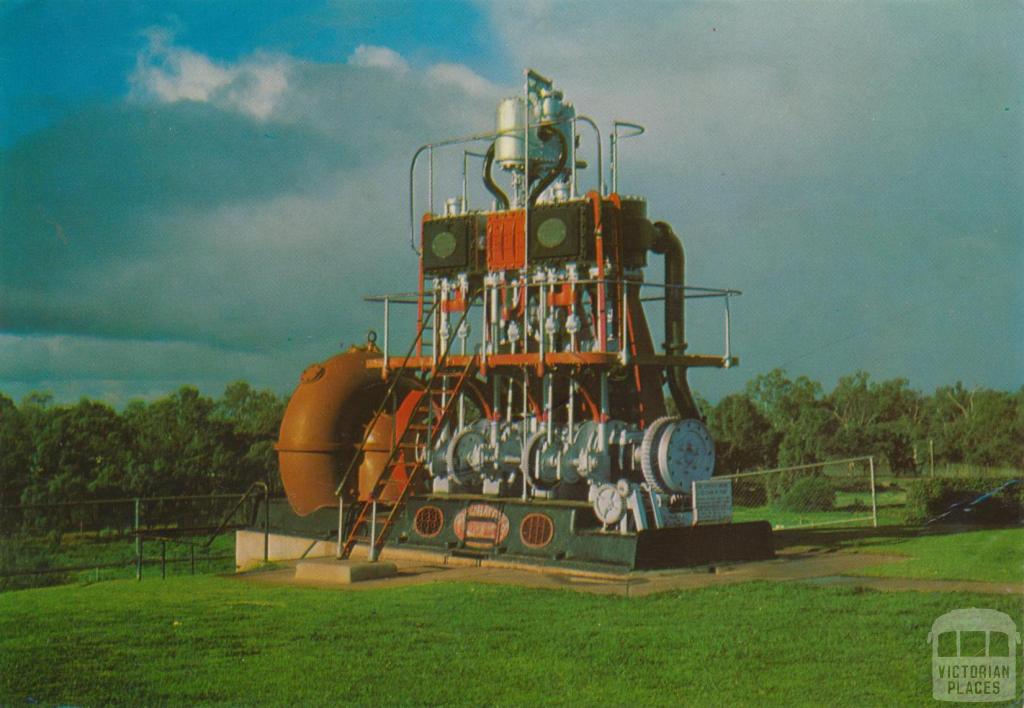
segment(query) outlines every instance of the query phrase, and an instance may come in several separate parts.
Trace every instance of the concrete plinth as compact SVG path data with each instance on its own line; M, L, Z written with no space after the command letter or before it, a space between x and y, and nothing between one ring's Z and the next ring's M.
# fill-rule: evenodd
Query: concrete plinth
M269 561L285 561L303 558L312 558L334 556L337 548L336 543L332 541L271 533L266 540ZM265 539L262 531L241 529L236 531L235 542L235 562L237 570L247 570L257 566L264 561L264 547Z
M301 561L296 565L295 576L296 581L338 584L351 584L356 582L386 578L397 575L397 566L393 563L381 561L374 562L346 560L339 560L328 558L321 558Z

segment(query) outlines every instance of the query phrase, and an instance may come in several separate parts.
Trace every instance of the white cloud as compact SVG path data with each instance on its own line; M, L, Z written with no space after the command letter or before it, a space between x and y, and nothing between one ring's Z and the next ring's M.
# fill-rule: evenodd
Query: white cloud
M260 119L268 119L288 86L287 74L290 62L283 57L267 55L255 55L233 65L217 63L204 55L173 44L171 35L166 30L152 29L146 33L148 44L137 56L135 69L129 78L132 98L151 99L166 103L191 101L216 104L223 108L230 108Z
M168 390L180 383L200 383L212 390L237 377L285 392L308 362L336 352L339 341L361 341L369 327L380 327L381 311L361 301L363 293L410 290L416 283L416 259L409 246L406 176L413 149L427 140L468 132L491 120L493 104L450 82L440 84L424 71L393 72L353 65L282 60L283 79L262 54L224 64L156 35L131 74L130 102L91 107L7 150L2 157L19 176L18 184L0 182L0 198L14 243L11 258L0 259L0 318L10 336L0 339L0 391L19 392L46 385L63 399L113 388L126 393ZM439 196L457 193L461 153L454 149L436 156L453 180L435 185ZM89 150L81 149L81 136L89 136ZM75 188L52 190L60 182ZM251 116L267 116L256 125Z
M406 74L409 70L409 66L405 59L397 52L387 47L363 44L356 48L348 60L348 65L383 69L398 74Z
M447 63L439 63L430 67L427 71L427 75L432 79L440 83L457 86L471 95L480 96L494 95L498 93L498 88L463 64Z

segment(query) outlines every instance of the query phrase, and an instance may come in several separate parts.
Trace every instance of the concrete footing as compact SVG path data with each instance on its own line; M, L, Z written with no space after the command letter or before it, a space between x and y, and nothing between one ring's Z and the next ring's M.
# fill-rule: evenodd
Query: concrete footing
M328 558L319 558L301 561L296 565L295 574L295 581L340 584L350 584L362 581L386 578L397 575L397 566L393 563L383 561L371 562L365 561L339 560Z

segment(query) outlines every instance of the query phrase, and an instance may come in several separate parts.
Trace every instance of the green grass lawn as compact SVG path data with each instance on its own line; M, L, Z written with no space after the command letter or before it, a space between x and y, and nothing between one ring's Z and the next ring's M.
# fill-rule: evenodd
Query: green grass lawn
M863 552L908 555L907 560L860 569L857 574L885 577L905 577L931 579L978 580L1024 583L1024 528L984 529L925 535L894 542L865 546L858 549Z
M887 593L786 584L752 583L629 599L471 583L442 583L358 592L263 586L213 575L148 582L119 581L12 592L0 595L0 704L48 703L144 705L214 703L245 704L506 704L919 705L930 701L930 651L925 639L933 619L952 608L991 607L1019 617L1021 608L1017 597L952 594Z

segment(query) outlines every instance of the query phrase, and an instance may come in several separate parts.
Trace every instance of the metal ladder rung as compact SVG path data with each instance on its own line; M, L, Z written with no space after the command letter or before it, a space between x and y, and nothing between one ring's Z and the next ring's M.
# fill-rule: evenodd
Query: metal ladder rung
M429 414L428 423L409 423L400 438L389 450L389 460L380 478L374 486L374 498L386 490L396 491L396 499L386 503L377 498L361 502L362 506L348 535L340 557L347 557L356 543L366 542L374 549L384 546L389 530L396 525L398 515L420 471L427 467L422 461L415 459L408 461L397 457L401 451L421 451L424 445L418 441L418 435L413 435L413 441L409 441L410 433L426 432L428 440L439 434L455 409L454 402L465 384L474 360L471 356L464 366L451 366L444 352L425 381L424 394L413 408L413 412ZM496 546L497 529L491 537L468 537L474 542L489 543L491 548ZM376 539L360 535L360 530L376 525ZM456 376L453 387L448 381L441 381L441 389L432 389L440 377ZM406 471L407 479L396 479L392 476L400 466ZM424 329L420 335L420 346L433 347L433 340L427 342ZM492 517L469 517L466 521L497 522ZM447 397L436 417L431 414L441 397ZM367 450L365 436L361 448ZM447 373L450 369L457 373Z

